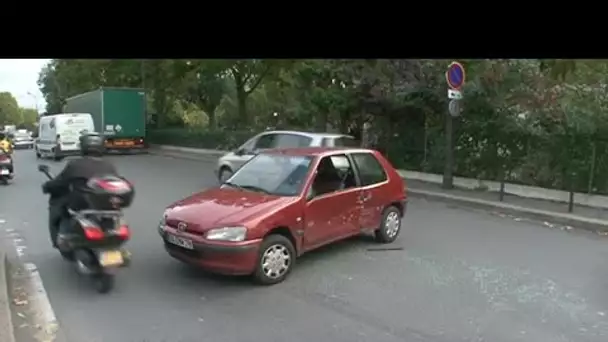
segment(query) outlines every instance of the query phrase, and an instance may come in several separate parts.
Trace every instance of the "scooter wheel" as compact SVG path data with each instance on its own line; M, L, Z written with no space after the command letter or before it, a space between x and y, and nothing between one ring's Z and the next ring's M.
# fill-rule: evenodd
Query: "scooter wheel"
M103 273L104 274L97 275L95 278L95 285L97 292L104 294L109 292L113 289L114 285L114 275Z

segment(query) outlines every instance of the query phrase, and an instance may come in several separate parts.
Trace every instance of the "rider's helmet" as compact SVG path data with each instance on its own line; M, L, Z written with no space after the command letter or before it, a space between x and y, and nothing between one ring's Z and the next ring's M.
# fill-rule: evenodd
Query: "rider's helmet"
M95 133L85 133L80 136L80 148L82 156L94 156L98 157L102 156L105 149L104 146L104 140L99 134Z

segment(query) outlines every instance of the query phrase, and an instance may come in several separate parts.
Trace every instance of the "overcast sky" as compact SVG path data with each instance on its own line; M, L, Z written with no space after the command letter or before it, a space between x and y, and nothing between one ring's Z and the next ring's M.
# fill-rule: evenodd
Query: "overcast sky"
M33 108L35 107L40 111L44 111L46 104L37 84L38 76L41 69L51 59L0 59L0 92L6 91L11 92L18 102L21 107Z

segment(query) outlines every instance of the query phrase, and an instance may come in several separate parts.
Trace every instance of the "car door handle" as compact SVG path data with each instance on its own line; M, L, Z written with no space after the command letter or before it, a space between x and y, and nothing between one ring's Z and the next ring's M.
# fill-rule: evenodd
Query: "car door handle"
M362 202L365 202L371 199L371 194L367 193L363 194L361 194L360 197L359 197Z

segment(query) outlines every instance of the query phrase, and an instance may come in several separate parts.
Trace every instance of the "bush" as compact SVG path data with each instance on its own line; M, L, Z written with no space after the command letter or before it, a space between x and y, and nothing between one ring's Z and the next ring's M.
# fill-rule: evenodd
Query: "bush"
M228 131L176 128L170 128L166 129L157 129L148 131L148 141L153 144L170 145L198 148L214 149L221 150L230 150L236 148L255 135L255 132L249 131Z

